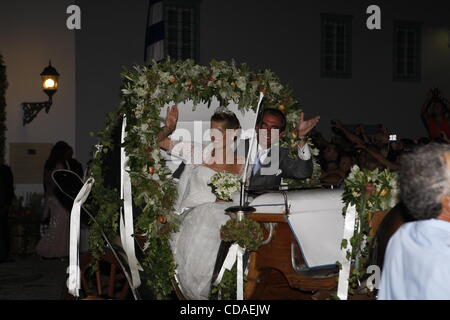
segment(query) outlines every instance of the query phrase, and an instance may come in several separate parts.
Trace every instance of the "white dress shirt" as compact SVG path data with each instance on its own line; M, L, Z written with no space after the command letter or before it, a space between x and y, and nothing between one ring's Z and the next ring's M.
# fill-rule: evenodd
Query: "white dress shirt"
M306 161L310 159L311 157L311 152L308 144L306 142L305 145L302 147L298 147L298 155L300 159ZM270 149L263 149L258 143L258 155L257 159L258 159L262 162L260 163L264 163Z
M450 300L450 223L442 220L430 219L406 223L401 226L389 241L386 252L378 296L378 300L439 300L443 299Z

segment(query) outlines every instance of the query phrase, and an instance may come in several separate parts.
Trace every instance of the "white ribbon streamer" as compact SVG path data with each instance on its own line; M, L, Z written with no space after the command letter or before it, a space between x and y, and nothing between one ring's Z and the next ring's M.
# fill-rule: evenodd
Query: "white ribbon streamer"
M71 212L70 221L70 236L69 259L69 267L68 271L69 275L67 283L68 291L70 294L76 297L79 297L79 290L81 287L81 279L79 263L79 253L80 231L80 223L81 207L89 196L93 183L94 185L94 180L91 176L85 183L82 188L77 195L74 201Z
M236 261L237 253L237 252L239 245L236 243L229 248L228 253L223 263L220 271L219 274L214 283L214 285L218 285L221 281L225 270L231 270Z
M342 300L347 300L348 295L349 279L351 263L351 255L349 260L347 257L347 251L352 252L352 248L350 240L353 236L355 230L355 226L357 214L355 205L347 206L346 214L344 222L344 226L343 239L347 239L347 247L341 249L342 258L341 263L341 269L339 273L339 277L337 293L338 298Z
M237 249L237 300L243 300L243 261L242 261L244 250L242 247L238 246Z
M260 94L257 106L255 119L254 120L252 134L250 142L249 149L247 153L246 161L245 162L243 174L241 180L241 188L240 201L240 205L244 205L245 185L249 182L247 181L251 176L251 171L249 175L248 171L250 160L251 155L253 155L252 159L256 156L256 152L257 148L255 144L256 136L256 124L260 108L261 103L264 97L264 95L261 91Z
M124 142L127 134L126 131L126 116L124 116L122 126L121 145L121 185L120 189L121 193L121 200L123 200L123 206L121 206L120 215L120 235L123 248L126 254L132 277L132 287L135 288L139 287L141 283L140 276L138 270L143 271L142 267L139 264L135 254L133 218L132 198L131 179L129 174L130 168L128 163L129 159L125 152Z
M244 300L243 293L243 256L245 249L241 247L235 242L229 249L228 253L222 265L221 269L217 278L214 283L214 285L218 285L221 282L225 269L230 270L234 265L237 260L237 274L236 281L237 285L236 300ZM242 213L238 211L237 217L238 215L238 221L242 221Z
M245 250L236 243L230 247L227 255L223 263L219 274L214 283L214 285L218 285L221 281L223 277L225 270L231 270L237 260L237 300L243 300L243 254Z

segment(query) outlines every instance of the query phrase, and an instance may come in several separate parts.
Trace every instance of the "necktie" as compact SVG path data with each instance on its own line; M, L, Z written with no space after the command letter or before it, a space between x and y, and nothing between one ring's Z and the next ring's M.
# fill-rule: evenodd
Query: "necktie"
M258 154L257 160L254 165L253 168L253 175L254 175L260 170L262 165L261 162L261 157L263 156L264 152L260 151Z

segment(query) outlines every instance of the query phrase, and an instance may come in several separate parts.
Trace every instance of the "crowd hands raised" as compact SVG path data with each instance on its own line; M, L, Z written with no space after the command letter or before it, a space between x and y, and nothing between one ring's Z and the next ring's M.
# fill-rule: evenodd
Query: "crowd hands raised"
M353 128L336 119L331 121L332 130L336 134L328 141L315 129L310 133L313 143L320 149L319 160L322 170L321 183L340 186L354 165L358 165L362 169L374 170L378 168L380 170L387 168L396 172L400 167L402 156L418 147L434 142L441 143L450 143L450 135L449 105L447 100L441 96L441 92L437 88L429 91L421 110L421 117L428 132L428 136L416 139L402 138L388 132L387 128L381 124L371 128L370 133L366 131L365 126L361 124Z

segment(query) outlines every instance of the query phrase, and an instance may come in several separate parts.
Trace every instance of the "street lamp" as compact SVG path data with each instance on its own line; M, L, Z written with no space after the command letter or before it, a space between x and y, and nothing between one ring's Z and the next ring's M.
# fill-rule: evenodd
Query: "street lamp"
M23 125L30 123L37 115L41 110L45 108L47 114L52 104L52 97L57 90L58 86L59 73L57 71L51 64L51 61L49 61L49 65L42 71L40 75L42 80L42 84L43 90L48 96L49 100L44 102L23 102L22 107L24 112L23 119Z

